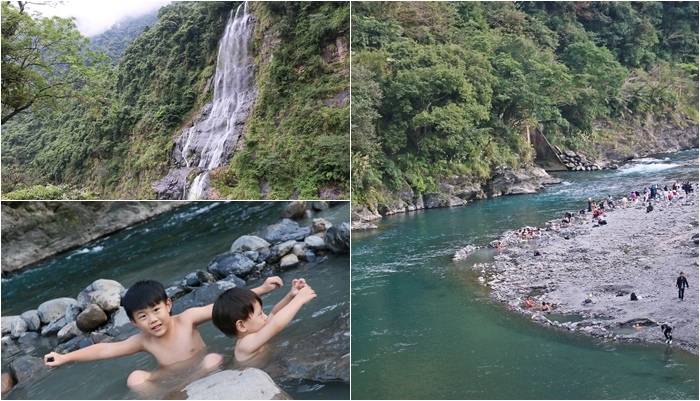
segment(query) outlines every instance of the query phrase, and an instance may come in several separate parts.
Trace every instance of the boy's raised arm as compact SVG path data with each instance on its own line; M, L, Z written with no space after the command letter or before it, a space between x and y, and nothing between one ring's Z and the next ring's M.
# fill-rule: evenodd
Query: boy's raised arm
M179 318L190 322L194 325L197 326L212 320L213 303L200 307L193 307L184 311L179 314Z
M74 351L67 354L63 354L52 352L44 356L45 365L50 367L57 366L70 362L82 362L114 358L116 357L130 355L144 350L142 344L142 334L137 334L123 341L108 343L100 343L89 346L85 348Z
M283 282L279 276L272 276L268 277L262 285L251 290L259 296L261 296L273 291L275 289L283 286Z

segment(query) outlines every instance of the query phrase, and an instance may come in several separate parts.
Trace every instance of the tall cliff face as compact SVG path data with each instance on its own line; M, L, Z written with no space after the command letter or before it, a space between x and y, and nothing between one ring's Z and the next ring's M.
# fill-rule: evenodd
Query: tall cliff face
M60 253L82 245L88 242L182 206L185 202L53 202L49 201L35 202L13 202L0 203L2 225L1 229L2 235L2 274L4 275Z

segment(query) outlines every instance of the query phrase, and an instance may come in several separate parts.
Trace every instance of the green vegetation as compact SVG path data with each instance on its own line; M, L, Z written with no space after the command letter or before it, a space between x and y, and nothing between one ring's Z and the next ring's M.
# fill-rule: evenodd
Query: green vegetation
M408 186L419 194L435 190L445 178L457 176L482 184L500 167L532 162L534 155L523 134L541 124L551 142L577 151L592 151L600 140L616 141L616 135L633 135L630 128L604 132L593 128L603 121L609 126L640 124L651 117L677 120L692 118L697 122L698 96L698 3L685 2L354 2L352 20L353 79L352 84L352 200L364 205L377 205L388 192L403 190Z
M81 97L60 100L60 111L41 114L29 111L2 125L2 198L21 199L27 189L49 188L85 188L85 192L70 193L105 199L152 199L156 196L150 184L164 177L170 168L173 141L192 120L195 112L213 98L211 79L215 73L218 44L230 13L240 2L175 2L159 10L157 22L150 24L127 46L115 67L110 68L108 57L89 59L101 69L102 85L80 85L73 88ZM341 198L349 198L349 102L341 99L349 93L349 60L342 45L349 42L349 3L274 3L251 3L251 13L257 17L254 42L250 50L256 57L259 97L244 133L244 147L228 166L212 174L212 185L224 197L286 199L295 193L301 197L316 198L330 187ZM101 35L105 39L95 47L106 48L114 58L127 39L113 30ZM3 119L5 115L5 8L10 6L3 4ZM268 182L269 194L260 193L260 181ZM33 20L40 25L45 20L34 15ZM69 24L71 35L78 35L74 26Z

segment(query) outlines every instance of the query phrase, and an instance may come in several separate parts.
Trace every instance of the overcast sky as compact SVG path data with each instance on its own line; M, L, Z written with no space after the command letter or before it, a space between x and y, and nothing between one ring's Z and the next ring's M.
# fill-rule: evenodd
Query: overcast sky
M135 17L141 15L170 3L170 1L156 0L104 0L100 1L92 0L65 0L63 4L59 4L54 7L31 4L27 5L28 10L40 11L43 14L49 16L56 15L62 17L75 17L77 26L80 31L84 36L91 37L104 32L121 19L127 16L131 16Z

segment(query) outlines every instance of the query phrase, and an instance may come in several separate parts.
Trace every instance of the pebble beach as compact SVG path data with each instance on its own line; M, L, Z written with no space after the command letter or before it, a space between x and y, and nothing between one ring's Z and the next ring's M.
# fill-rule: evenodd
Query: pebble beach
M654 211L647 212L644 202L630 203L624 208L606 209L606 225L594 224L591 214L577 215L569 224L560 219L548 222L534 239L521 240L515 231L508 231L500 237L501 247L492 264L475 265L481 272L480 281L492 289L491 296L507 304L510 309L530 316L535 322L612 341L665 343L660 325L669 321L675 326L672 345L698 355L698 191L672 202L661 200L654 202ZM678 297L676 280L682 270L689 283L683 302ZM553 303L553 310L545 313L539 309L542 302ZM535 302L535 307L525 308L524 301L530 295ZM581 208L586 208L586 200L582 199ZM639 300L630 300L633 292Z

